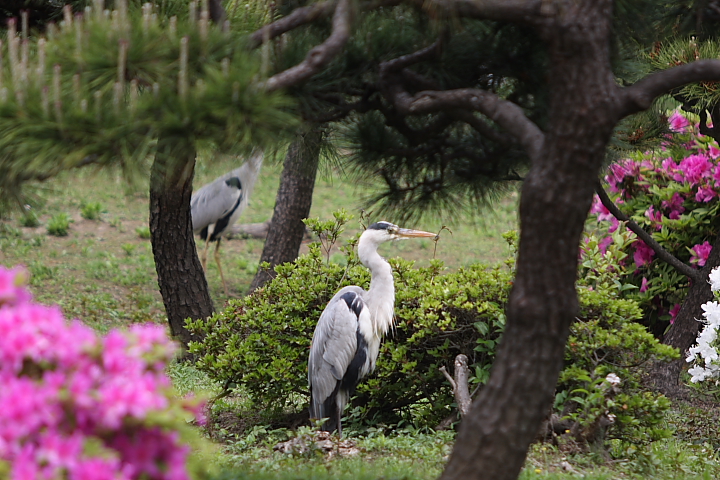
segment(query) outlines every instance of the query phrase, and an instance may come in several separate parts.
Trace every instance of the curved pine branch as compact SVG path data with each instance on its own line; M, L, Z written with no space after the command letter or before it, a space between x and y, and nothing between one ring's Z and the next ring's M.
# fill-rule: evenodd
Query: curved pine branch
M312 48L301 63L292 67L269 78L263 85L267 91L274 91L298 84L308 79L317 73L328 63L340 53L350 37L350 25L352 18L350 0L339 0L335 9L331 34L323 43Z

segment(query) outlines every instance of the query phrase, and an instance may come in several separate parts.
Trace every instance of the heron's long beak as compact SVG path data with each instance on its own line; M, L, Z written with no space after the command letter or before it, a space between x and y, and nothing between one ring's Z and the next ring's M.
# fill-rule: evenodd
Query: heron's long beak
M418 230L399 228L397 235L399 239L423 237L427 238L432 237L436 237L436 234Z

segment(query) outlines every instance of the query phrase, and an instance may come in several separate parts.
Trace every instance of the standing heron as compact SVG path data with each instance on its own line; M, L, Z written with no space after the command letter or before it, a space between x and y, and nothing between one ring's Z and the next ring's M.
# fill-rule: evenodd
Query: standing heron
M310 415L312 419L328 418L321 428L325 431L338 430L338 435L342 434L341 418L343 410L359 381L374 370L379 351L381 339L392 325L394 308L394 286L391 265L377 253L378 245L396 239L436 237L436 234L417 230L404 229L385 221L372 224L361 236L358 243L358 253L361 263L371 271L370 289L366 291L357 286L347 286L338 291L328 304L321 315L312 340L309 358L308 378L311 392Z
M210 183L200 188L191 198L191 214L194 232L199 233L201 238L206 242L201 261L206 272L208 245L212 242L217 242L214 255L223 284L226 296L228 296L228 288L221 267L219 256L219 249L222 236L225 231L235 223L248 204L249 197L259 174L264 156L262 151L254 151L248 161L238 168L219 177Z

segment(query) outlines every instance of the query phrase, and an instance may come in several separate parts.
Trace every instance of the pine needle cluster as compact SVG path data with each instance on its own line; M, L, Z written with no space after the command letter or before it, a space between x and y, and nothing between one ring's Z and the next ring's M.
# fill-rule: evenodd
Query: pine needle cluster
M91 163L100 165L119 164L126 172L140 169L151 155L159 137L168 136L184 138L193 146L200 142L224 153L242 153L253 147L270 144L295 124L291 100L279 93L268 93L257 87L260 76L260 58L247 50L242 32L214 25L210 22L207 7L200 8L192 1L188 14L182 18L160 16L149 3L140 10L128 7L126 0L119 0L113 10L105 9L102 0L96 0L82 14L74 15L70 7L65 7L63 20L57 25L49 24L46 38L29 36L26 19L10 21L6 37L0 45L0 194L2 200L20 199L21 187L26 181L46 179L63 170Z

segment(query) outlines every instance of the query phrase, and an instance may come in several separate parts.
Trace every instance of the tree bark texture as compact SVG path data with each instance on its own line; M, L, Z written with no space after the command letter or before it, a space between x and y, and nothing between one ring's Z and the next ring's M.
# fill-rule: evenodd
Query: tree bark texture
M704 267L699 271L702 281L691 281L688 293L673 324L664 337L662 342L678 349L681 355L679 359L671 362L656 362L652 368L652 382L657 390L669 397L682 397L684 391L679 382L679 377L686 362L685 358L687 350L695 343L699 330L700 323L698 319L703 319L702 305L714 299L708 280L711 270L720 264L720 234L714 241L712 250Z
M190 318L196 319L209 317L213 312L213 306L208 287L197 253L193 234L190 208L196 153L192 145L183 139L172 137L161 137L158 142L157 152L151 169L150 190L150 226L152 247L160 291L165 307L172 335L185 346L194 339L184 326L185 319Z
M272 268L259 270L253 280L250 291L257 289L274 277L273 266L292 261L297 258L306 229L302 220L308 217L312 203L312 198L319 160L320 149L323 133L321 127L312 127L308 132L299 135L289 148L285 159L273 215L260 262L268 262Z
M553 79L550 101L550 119L542 149L532 160L532 166L523 186L520 207L521 232L515 282L509 299L506 328L489 381L473 404L470 413L462 422L451 458L442 476L443 480L480 478L498 480L509 480L517 478L525 460L527 450L552 402L554 390L563 361L564 349L570 326L579 308L575 287L579 242L608 140L618 116L617 86L610 68L609 51L611 0L579 0L572 2L554 2L556 11L545 32L551 57L549 75Z

